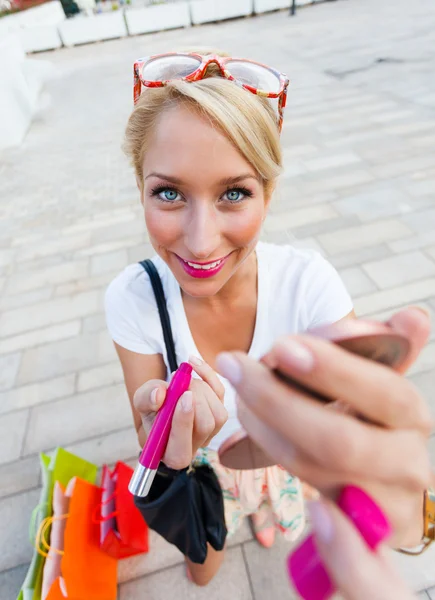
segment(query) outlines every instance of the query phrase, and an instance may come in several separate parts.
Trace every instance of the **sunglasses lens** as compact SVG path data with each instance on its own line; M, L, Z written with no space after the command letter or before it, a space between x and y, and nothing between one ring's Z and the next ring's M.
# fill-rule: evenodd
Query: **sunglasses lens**
M142 68L142 77L144 80L152 82L163 81L174 79L180 79L189 75L197 69L202 62L198 59L192 56L178 55L174 54L155 58L146 63Z
M270 93L278 93L280 90L280 81L278 76L272 71L258 64L235 60L231 60L226 65L227 69L233 77L242 83Z

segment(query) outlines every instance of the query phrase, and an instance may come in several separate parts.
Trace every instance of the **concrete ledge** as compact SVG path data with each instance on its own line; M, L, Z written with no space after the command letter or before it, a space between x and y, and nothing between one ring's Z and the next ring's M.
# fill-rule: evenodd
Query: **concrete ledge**
M252 14L253 10L252 0L191 0L190 4L192 21L193 24L198 24L245 16Z
M257 14L285 8L290 8L291 4L291 0L254 0L254 12Z
M127 30L124 18L123 12L119 10L112 13L102 14L91 16L79 16L68 19L59 25L59 30L60 36L65 46L71 46L93 42L123 37L127 35Z
M18 34L25 52L35 52L55 49L62 46L62 42L56 25L39 25L32 27L27 27L19 30Z
M135 35L149 32L153 32L181 27L191 26L190 12L188 2L178 2L176 3L165 4L139 8L130 8L125 10L125 19L129 35Z

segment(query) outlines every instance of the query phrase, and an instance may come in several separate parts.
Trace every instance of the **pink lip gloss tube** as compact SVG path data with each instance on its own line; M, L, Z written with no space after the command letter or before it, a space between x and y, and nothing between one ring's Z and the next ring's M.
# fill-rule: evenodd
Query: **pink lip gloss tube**
M335 592L335 587L322 563L321 559L317 551L313 535L311 533L289 556L287 562L288 574L302 600L328 600ZM368 495L360 488L350 485L343 488L337 504L353 523L371 549L375 550L379 543L389 537L392 531L390 526L382 511Z
M142 451L137 465L129 484L129 490L133 495L141 497L146 497L150 490L159 465L165 452L171 428L173 415L178 401L182 395L188 390L191 382L192 366L187 363L181 363L174 375L167 391L164 404L158 412L144 447Z

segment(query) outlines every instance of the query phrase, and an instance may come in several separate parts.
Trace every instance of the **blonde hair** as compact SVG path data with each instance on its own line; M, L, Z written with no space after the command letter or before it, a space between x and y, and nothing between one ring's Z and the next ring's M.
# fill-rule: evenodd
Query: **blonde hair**
M141 190L143 183L143 162L158 120L164 111L181 104L187 106L208 120L226 136L259 174L262 179L266 196L271 194L281 170L282 156L276 114L267 99L255 95L220 76L220 70L213 63L207 70L206 78L197 82L187 82L176 80L164 87L147 89L143 91L128 121L125 138L124 149L134 168ZM213 52L220 55L225 56L223 52Z

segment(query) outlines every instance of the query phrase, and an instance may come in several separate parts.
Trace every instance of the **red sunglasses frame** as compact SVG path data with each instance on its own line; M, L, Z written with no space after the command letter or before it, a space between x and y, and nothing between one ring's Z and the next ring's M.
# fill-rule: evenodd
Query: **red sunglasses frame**
M258 62L247 59L241 59L230 57L223 57L216 55L208 55L204 56L196 53L166 53L143 58L137 60L134 64L134 104L136 104L142 92L142 86L150 88L156 88L163 87L173 80L151 81L145 80L142 76L142 71L144 66L149 63L160 58L167 57L185 56L197 58L200 62L197 69L188 75L179 79L184 81L191 82L198 81L204 78L206 71L210 64L215 63L219 68L223 77L236 83L248 91L254 94L262 97L274 99L278 98L278 128L281 133L283 121L283 110L286 106L287 94L287 90L289 83L288 77L284 74L270 67ZM279 81L280 87L278 92L269 92L266 90L258 89L248 84L239 81L227 70L226 66L230 61L235 61L248 63L259 66L266 69L275 75Z

